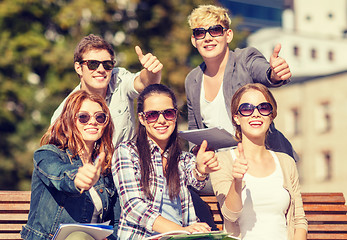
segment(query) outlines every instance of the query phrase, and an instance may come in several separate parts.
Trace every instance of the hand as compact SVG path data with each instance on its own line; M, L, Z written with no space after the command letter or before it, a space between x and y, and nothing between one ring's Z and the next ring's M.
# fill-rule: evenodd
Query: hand
M211 227L206 223L202 222L199 222L195 223L186 227L184 227L184 230L189 231L191 233L197 232L201 232L206 233L204 232L209 232L211 231Z
M241 142L240 144L239 142L238 147L239 155L237 159L235 161L233 165L232 176L233 176L235 180L242 180L244 176L248 169L248 162L246 158L245 159L244 150Z
M196 161L196 167L199 172L203 174L204 174L219 170L220 168L217 158L214 151L209 151L207 150L207 146L208 144L206 140L204 140L200 146L199 150L197 154Z
M84 164L83 166L79 168L74 181L76 187L80 189L81 189L81 194L84 190L88 190L99 180L101 169L101 167L104 161L106 156L104 152L101 152L96 160L95 159L96 163L95 165L88 163Z
M281 49L281 44L277 44L274 49L272 54L270 58L271 75L270 80L272 80L275 82L282 81L280 80L285 80L289 79L292 75L288 64L287 63L283 58L279 57L279 53Z
M163 67L163 64L158 60L156 56L154 56L150 53L148 53L145 55L143 55L143 53L140 47L136 45L135 50L138 56L140 62L142 66L143 66L147 73L147 76L150 80L151 78L151 84L156 83L160 83L161 77L161 71Z

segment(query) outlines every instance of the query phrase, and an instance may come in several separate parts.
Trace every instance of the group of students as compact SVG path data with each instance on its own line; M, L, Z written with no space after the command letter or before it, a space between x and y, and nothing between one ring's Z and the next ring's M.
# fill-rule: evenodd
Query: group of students
M182 151L177 131L179 113L175 95L167 86L160 84L162 65L156 57L149 53L144 55L138 45L134 48L144 69L134 74L123 68L115 67L114 52L110 44L100 37L92 34L83 38L76 48L74 55L74 66L81 82L56 110L52 118L51 125L41 140L41 146L34 154L34 169L32 177L31 202L28 220L21 232L22 239L51 239L61 223L99 223L109 221L114 227L114 233L107 239L141 239L160 233L176 230L186 230L190 232L210 232L212 226L203 221L207 212L195 211L197 202L192 200L192 188L201 189L210 181L224 217L224 230L243 239L306 239L307 225L303 209L297 172L294 159L295 153L287 139L272 125L277 113L276 101L267 87L281 86L289 81L291 74L288 64L279 55L280 45L276 46L269 62L254 48L237 49L230 52L228 45L233 38L228 11L222 7L210 5L201 5L187 18L192 31L191 42L205 61L188 74L185 84L187 97L189 129L222 126L234 135L240 144L236 147L220 153L208 148L208 142L204 141L191 152ZM75 232L66 239L92 239L89 235L82 232ZM134 101L137 97L137 114L138 120L136 132Z

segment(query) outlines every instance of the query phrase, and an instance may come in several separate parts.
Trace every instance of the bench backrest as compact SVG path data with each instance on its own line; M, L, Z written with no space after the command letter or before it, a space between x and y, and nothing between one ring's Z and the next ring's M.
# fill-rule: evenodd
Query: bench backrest
M345 203L345 198L342 193L302 193L304 208L309 225L308 230L308 240L314 240L343 239L347 240L347 207ZM30 204L30 191L0 191L0 239L21 239L19 233L22 227L27 221ZM221 229L223 228L223 219L215 196L201 196L204 201L210 206L217 226Z
M302 197L303 201L305 214L308 221L308 240L347 239L347 207L345 204L345 199L343 193L302 193ZM220 209L215 196L201 196L202 199L209 205L214 217L215 222L218 228L222 230L223 226L223 218L220 212Z

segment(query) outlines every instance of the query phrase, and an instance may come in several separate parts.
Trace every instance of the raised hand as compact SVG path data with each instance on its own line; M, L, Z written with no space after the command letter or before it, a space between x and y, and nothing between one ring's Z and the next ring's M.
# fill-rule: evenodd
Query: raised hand
M232 176L233 176L235 180L242 180L244 176L248 169L248 162L246 158L245 157L243 148L242 143L239 143L237 148L239 153L239 155L237 159L235 161L233 165Z
M204 140L200 146L199 150L197 154L196 161L196 167L199 172L203 174L204 174L219 170L220 168L217 158L214 151L211 151L207 150L207 146L208 144L206 140Z
M99 179L102 165L105 160L105 156L106 156L104 152L101 152L95 161L95 165L88 163L84 164L83 166L79 168L75 178L74 182L77 188L81 189L81 193L85 190L89 190Z
M286 80L290 78L292 75L289 66L285 60L283 58L279 57L279 53L281 49L281 44L277 44L274 49L272 54L270 58L271 75L271 80L276 81Z
M151 83L160 83L161 75L161 71L163 67L163 64L158 60L156 56L154 56L150 53L146 53L148 54L144 55L140 47L136 45L135 50L138 56L139 60L141 64L147 72L148 77L151 81Z

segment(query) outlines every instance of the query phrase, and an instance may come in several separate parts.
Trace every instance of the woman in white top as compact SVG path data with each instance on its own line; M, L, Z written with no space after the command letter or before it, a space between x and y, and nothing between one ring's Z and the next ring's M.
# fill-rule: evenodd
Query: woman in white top
M211 174L213 188L219 202L224 219L225 230L245 240L277 239L276 240L306 239L307 231L307 224L303 208L297 171L294 160L287 154L272 151L267 149L265 140L271 124L277 114L277 104L271 92L264 86L260 84L247 84L239 89L233 96L231 109L233 126L235 126L235 137L239 142L238 147L218 154L221 170Z

